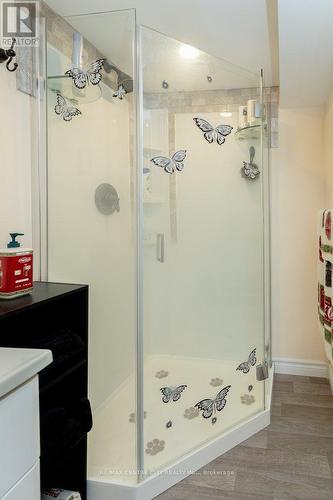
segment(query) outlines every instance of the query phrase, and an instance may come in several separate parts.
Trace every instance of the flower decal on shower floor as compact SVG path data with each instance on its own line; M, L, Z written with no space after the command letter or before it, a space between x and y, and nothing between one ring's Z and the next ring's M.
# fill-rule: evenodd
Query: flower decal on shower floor
M179 171L179 172L183 170L184 166L184 162L187 153L186 150L177 150L171 158L162 156L157 156L151 159L151 162L156 166L163 168L165 172L169 174L174 174L175 170Z
M211 386L216 387L221 386L223 384L223 380L221 378L217 377L216 377L211 379L210 384Z
M165 442L164 440L160 440L156 438L151 441L147 442L145 451L147 455L148 454L153 456L160 452L164 450L165 446Z
M253 395L245 394L244 395L240 397L241 401L242 404L249 405L253 404L255 401L255 397Z
M71 121L73 117L77 116L82 114L80 110L77 108L68 104L65 98L59 93L57 93L57 103L54 108L54 110L57 115L62 117L65 122L67 122Z
M105 59L101 58L93 62L85 69L81 68L73 68L65 72L65 74L72 78L75 86L79 89L84 89L88 84L94 85L98 85L102 79L101 70L102 70Z
M257 362L256 353L256 349L255 347L250 353L247 361L241 363L236 369L236 371L242 371L243 374L245 374L249 373L251 367L255 366L256 362Z
M202 413L203 418L208 419L214 414L218 411L219 412L225 408L227 402L226 398L231 387L231 385L228 385L218 392L218 393L214 399L207 398L200 401L194 406L199 409Z
M201 118L195 117L193 119L199 129L204 133L203 135L206 141L210 144L214 142L218 144L218 145L222 145L225 141L226 136L230 134L233 128L232 126L228 125L221 124L214 127L207 121Z
M184 414L184 418L191 420L199 416L199 408L191 407L187 409L186 408Z
M163 395L162 400L165 403L169 403L170 401L177 402L181 397L182 392L187 388L187 385L180 385L176 387L164 387L160 389Z
M159 379L160 379L164 378L168 376L169 372L165 370L161 370L157 372L156 371L155 377Z

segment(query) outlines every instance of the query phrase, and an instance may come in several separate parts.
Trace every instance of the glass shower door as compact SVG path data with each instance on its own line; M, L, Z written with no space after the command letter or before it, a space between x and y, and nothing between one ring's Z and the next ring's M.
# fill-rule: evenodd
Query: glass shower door
M264 382L257 382L256 367L264 361L264 264L261 132L261 119L256 117L260 100L259 77L147 28L141 28L142 109L142 245L143 327L141 334L143 350L143 440L141 453L145 474L163 468L185 454L264 409Z
M48 219L47 232L48 250L47 273L48 280L75 283L87 283L89 287L89 397L93 408L94 426L89 434L88 459L88 477L118 480L136 484L137 478L136 445L136 246L136 172L134 140L135 134L134 48L135 32L135 10L123 11L74 16L64 19L52 12L47 12L47 104L48 161L47 170L47 207Z

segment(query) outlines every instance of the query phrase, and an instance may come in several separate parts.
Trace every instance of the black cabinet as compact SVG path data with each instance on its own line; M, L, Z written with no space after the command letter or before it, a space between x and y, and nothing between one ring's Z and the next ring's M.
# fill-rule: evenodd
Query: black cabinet
M88 365L88 286L81 285L35 282L33 292L29 295L17 299L0 301L0 346L5 347L43 348L52 350L54 359L53 363L40 373L39 381L40 387L41 460L41 479L42 487L57 487L79 491L83 500L86 500L87 435L92 425L90 406L87 397Z

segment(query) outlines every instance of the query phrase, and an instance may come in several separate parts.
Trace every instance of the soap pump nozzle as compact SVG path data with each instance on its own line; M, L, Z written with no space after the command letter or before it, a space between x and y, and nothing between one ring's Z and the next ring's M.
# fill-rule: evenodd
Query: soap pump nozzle
M20 247L20 243L15 239L19 236L24 236L24 233L9 233L12 239L7 245L7 248L16 248Z

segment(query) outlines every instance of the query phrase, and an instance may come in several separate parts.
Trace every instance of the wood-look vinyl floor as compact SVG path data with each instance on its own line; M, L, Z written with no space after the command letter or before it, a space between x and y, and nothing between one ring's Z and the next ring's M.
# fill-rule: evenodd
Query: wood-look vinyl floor
M187 478L156 498L160 500L280 500L284 499L333 500L333 398L328 381L321 378L281 375L275 375L273 391L271 424L266 428Z

